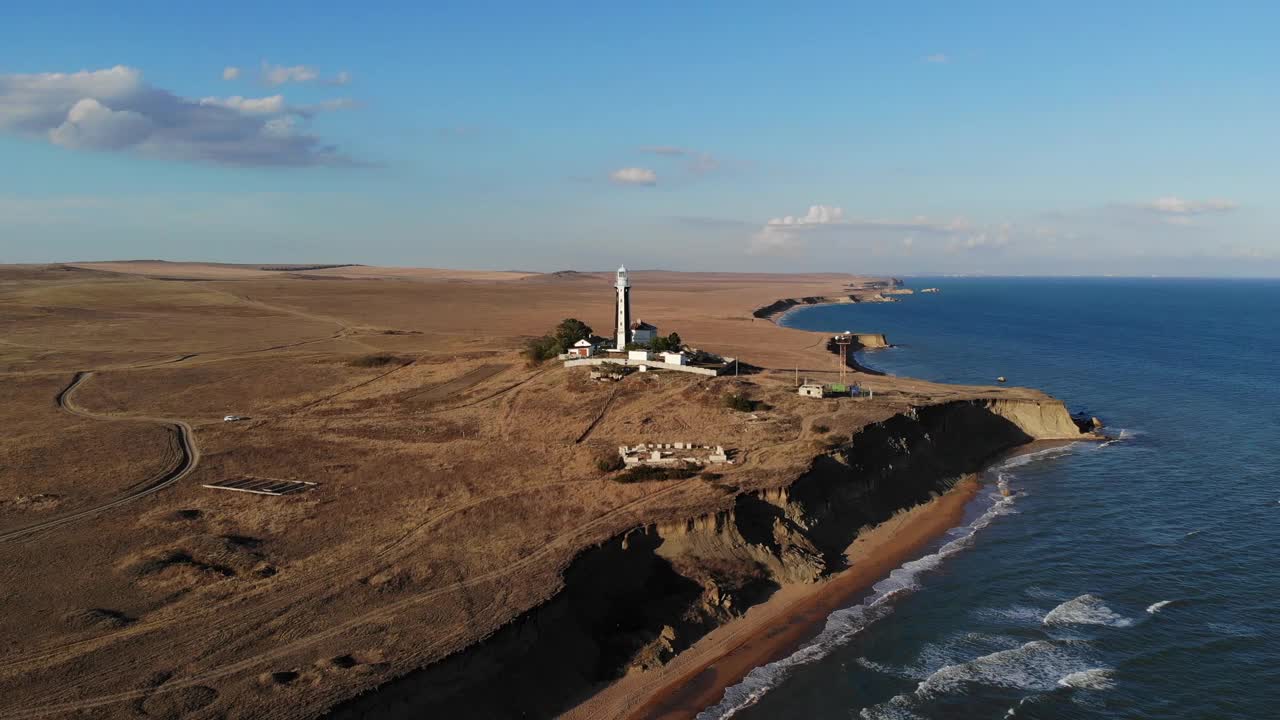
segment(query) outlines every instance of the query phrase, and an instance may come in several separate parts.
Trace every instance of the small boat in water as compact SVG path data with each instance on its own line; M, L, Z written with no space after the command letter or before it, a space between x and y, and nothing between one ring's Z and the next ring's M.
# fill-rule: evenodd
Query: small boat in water
M999 376L995 379L1000 383L1004 383L1007 381L1006 380L1005 376Z

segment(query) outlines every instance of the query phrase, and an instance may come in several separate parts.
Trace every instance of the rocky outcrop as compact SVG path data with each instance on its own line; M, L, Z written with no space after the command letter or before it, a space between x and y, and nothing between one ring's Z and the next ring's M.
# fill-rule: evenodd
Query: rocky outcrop
M549 603L531 610L482 643L336 708L332 717L549 717L559 714L616 676L663 663L714 627L735 617L785 583L810 583L845 566L844 552L861 530L938 495L1000 453L1032 440L1080 437L1079 431L1061 402L1046 398L1038 400L978 399L920 407L863 428L830 451L815 457L807 469L785 486L735 495L726 507L673 522L640 527L580 554L564 573L564 589Z

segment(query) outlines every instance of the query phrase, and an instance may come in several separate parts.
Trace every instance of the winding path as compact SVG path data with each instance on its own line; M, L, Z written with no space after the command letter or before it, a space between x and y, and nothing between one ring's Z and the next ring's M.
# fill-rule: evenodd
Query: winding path
M97 421L109 421L152 422L160 424L175 435L180 458L176 466L165 470L139 484L125 494L89 508L0 534L0 543L15 541L39 532L71 523L157 492L177 482L192 472L197 466L200 455L191 427L184 421L174 419L141 417L118 417L95 414L75 404L72 398L73 392L94 374L90 371L76 373L70 384L57 395L56 402L59 409L72 415Z

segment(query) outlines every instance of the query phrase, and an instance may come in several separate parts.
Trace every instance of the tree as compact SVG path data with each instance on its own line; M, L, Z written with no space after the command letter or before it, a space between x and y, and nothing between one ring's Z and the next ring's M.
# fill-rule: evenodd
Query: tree
M648 349L654 352L679 352L681 349L681 339L678 333L674 332L665 337L656 336L649 342Z
M573 346L578 341L591 338L593 332L591 328L581 321L574 318L566 318L554 330L555 338L562 348L562 352Z
M593 332L589 326L574 318L567 318L557 325L553 333L529 340L526 345L525 354L530 364L535 365L564 353L578 341L592 338Z
M530 365L535 365L543 361L557 356L563 351L555 338L549 335L531 339L526 343L525 354Z

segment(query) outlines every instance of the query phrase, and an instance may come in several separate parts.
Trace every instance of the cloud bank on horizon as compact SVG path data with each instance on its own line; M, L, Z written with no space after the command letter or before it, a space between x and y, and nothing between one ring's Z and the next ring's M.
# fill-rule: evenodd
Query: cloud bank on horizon
M0 75L0 131L74 150L125 152L161 159L238 166L350 166L358 163L304 128L307 121L320 114L352 107L354 103L346 97L309 105L289 105L281 94L251 99L243 96L186 98L144 82L141 71L124 65L105 69L79 72ZM234 79L240 74L235 68L224 69L223 78Z

